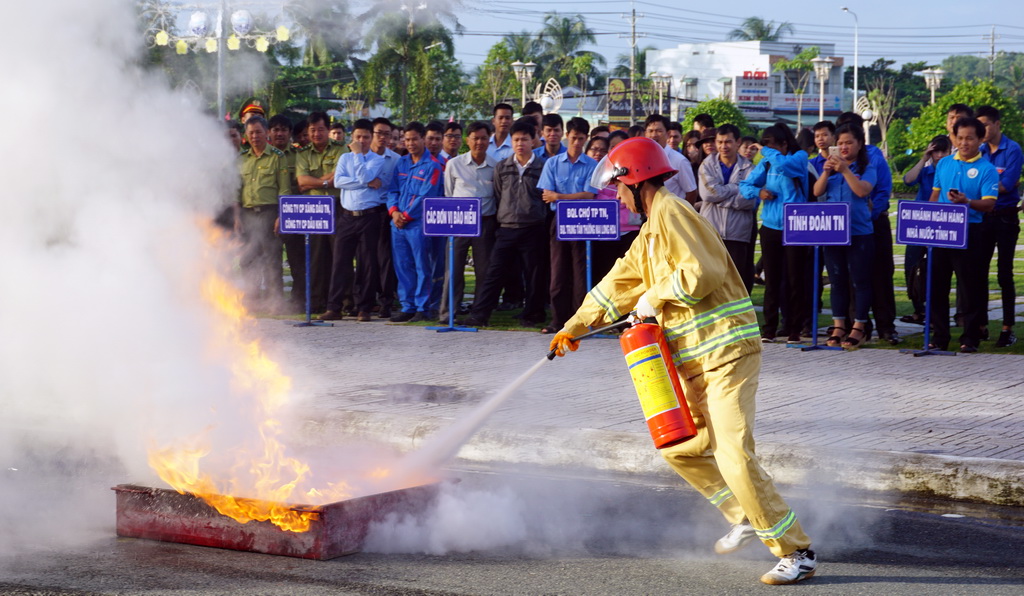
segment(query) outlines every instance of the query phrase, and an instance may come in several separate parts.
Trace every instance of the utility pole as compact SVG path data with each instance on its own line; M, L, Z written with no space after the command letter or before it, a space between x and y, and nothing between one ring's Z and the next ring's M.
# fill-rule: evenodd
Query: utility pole
M638 15L634 6L631 10L631 15L622 15L622 19L628 19L631 25L630 42L630 113L629 121L631 126L635 124L636 68L635 60L636 56L637 38L647 35L643 33L638 35L636 31L636 24L638 19L645 17L642 13ZM621 34L620 37L625 37Z
M990 35L982 36L982 39L990 41L990 54L987 59L989 63L990 76L990 80L994 80L994 63L996 59L995 40L999 37L995 32L995 27L993 24Z

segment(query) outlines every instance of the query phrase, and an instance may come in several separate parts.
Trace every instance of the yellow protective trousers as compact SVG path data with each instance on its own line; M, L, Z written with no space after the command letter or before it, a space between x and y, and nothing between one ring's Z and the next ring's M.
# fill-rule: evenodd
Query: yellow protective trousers
M736 524L747 518L760 538L776 556L781 557L810 546L810 539L803 531L795 515L777 491L770 476L761 467L756 456L753 435L756 390L758 386L761 361L761 353L748 354L683 381L686 398L697 429L697 436L683 443L661 450L662 455L675 471L721 511L729 523Z

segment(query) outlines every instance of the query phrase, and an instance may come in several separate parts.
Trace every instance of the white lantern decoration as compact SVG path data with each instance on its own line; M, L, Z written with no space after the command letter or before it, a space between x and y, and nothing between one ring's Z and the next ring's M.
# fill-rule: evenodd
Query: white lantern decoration
M232 29L238 36L245 36L252 30L253 24L253 20L249 11L245 10L237 10L231 16L231 23Z
M192 13L189 20L188 30L192 36L201 37L205 36L208 30L208 22L207 15L203 12L197 11Z

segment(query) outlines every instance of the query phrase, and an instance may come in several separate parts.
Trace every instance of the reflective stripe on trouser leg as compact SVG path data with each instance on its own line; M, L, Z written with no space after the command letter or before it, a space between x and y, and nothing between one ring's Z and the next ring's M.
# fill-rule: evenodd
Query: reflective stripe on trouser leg
M793 512L778 493L770 477L760 466L754 451L753 424L755 409L754 401L760 369L761 354L750 354L683 382L684 390L698 429L699 436L678 446L662 450L664 456L678 473L707 497L716 492L707 493L700 487L717 486L717 490L728 487L735 497L728 499L719 507L733 506L742 511L775 556L782 556L810 545L810 540L803 531ZM711 441L705 444L689 445L698 440ZM706 449L713 450L713 457L709 458ZM709 465L708 458L718 465Z
M707 499L710 503L718 508L728 522L733 525L742 522L747 516L723 478L711 449L712 439L712 430L707 427L704 417L701 413L703 406L691 401L691 397L696 397L703 402L704 394L687 391L687 400L692 413L697 432L697 436L683 443L660 450L660 454L673 469L677 473Z

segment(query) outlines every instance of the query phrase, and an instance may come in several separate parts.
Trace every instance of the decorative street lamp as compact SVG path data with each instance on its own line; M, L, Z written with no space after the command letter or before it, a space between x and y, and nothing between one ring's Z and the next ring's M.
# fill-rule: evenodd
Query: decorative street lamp
M931 98L930 104L935 104L935 95L940 86L945 73L945 71L940 68L930 68L922 71L926 85L930 92Z
M656 112L658 113L662 113L664 94L668 89L673 75L667 74L661 74L652 72L649 76L652 82L653 87L657 90L659 99L658 106Z
M177 54L186 55L190 49L196 53L201 46L207 53L217 53L217 109L218 117L225 116L224 93L224 48L231 51L240 50L242 42L260 52L267 52L271 43L284 42L290 38L290 32L285 26L279 26L273 31L262 31L254 29L253 16L246 10L237 10L228 15L227 0L220 0L211 31L210 20L206 12L197 9L190 16L186 34L181 36L168 33L166 25L169 15L160 13L151 25L158 29L152 38L152 45L161 46L173 46ZM229 36L225 36L225 19L229 20L232 32Z
M855 107L859 96L858 75L859 53L859 20L856 14L848 9L847 7L841 7L842 11L847 13L854 17L855 21L854 56L854 90L853 103Z
M829 79L831 68L835 61L830 57L823 58L817 57L811 60L814 66L814 71L819 83L819 121L824 121L824 89L826 81Z
M533 80L536 64L532 62L524 63L517 60L511 64L517 80L521 83L521 105L525 106L527 99L527 84Z

